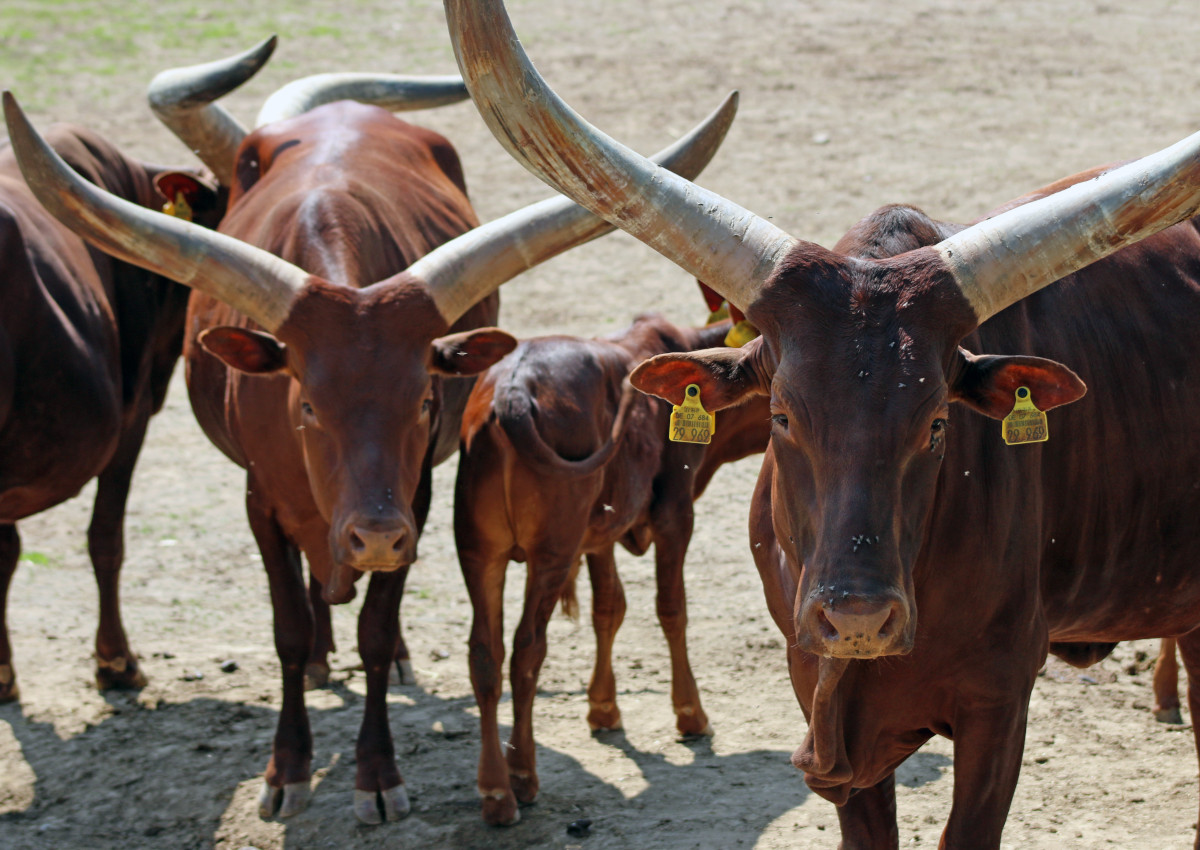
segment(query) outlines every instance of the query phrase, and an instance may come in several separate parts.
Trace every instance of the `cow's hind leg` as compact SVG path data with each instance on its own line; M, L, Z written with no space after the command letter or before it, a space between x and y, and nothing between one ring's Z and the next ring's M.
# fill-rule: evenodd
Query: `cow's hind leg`
M304 580L299 549L288 540L265 506L258 504L252 495L247 497L247 510L250 526L259 547L267 574L274 617L274 638L281 667L283 696L272 750L259 799L259 814L265 818L277 813L282 817L292 816L306 808L310 795L312 739L304 698L304 673L313 641L313 620ZM248 490L252 493L257 489L251 483Z
M306 690L321 689L327 687L330 676L329 654L335 650L335 646L332 628L330 604L323 598L323 585L310 571L308 590L309 602L313 617L314 630L313 643L305 668L304 682Z
M16 700L20 696L12 661L7 625L7 597L12 577L17 565L20 551L20 540L15 524L0 524L0 703Z
M616 687L612 664L612 649L616 634L623 621L626 608L625 593L616 569L612 545L601 552L587 555L588 570L593 593L593 627L596 639L596 655L593 673L588 688L589 713L586 720L593 731L621 729L621 714L616 702Z
M873 787L858 790L837 810L841 829L840 850L896 850L899 845L898 827L896 817L895 778L894 772Z
M1176 656L1176 639L1164 638L1160 642L1160 651L1154 667L1153 686L1155 697L1154 716L1160 723L1182 724L1181 707L1178 690L1178 679L1179 671Z
M1188 677L1187 697L1189 708L1193 721L1193 733L1198 753L1200 753L1200 730L1195 722L1196 717L1200 717L1200 628L1175 639ZM1200 833L1194 838L1194 846L1196 850L1200 850Z
M145 686L146 679L139 667L137 657L129 645L120 614L119 580L124 552L123 526L129 490L134 469L144 438L149 413L145 417L125 430L115 455L99 476L91 522L88 531L88 544L99 595L99 622L95 641L96 683L101 690L141 688Z
M395 758L394 745L388 719L386 696L399 627L399 608L409 567L402 567L394 572L373 572L358 623L358 639L365 672L367 690L363 720L356 748L356 772L354 802L354 813L362 823L373 824L399 820L410 812L410 804Z
M693 514L690 490L673 494L674 498L660 498L654 517L657 594L656 601L658 618L669 648L672 670L672 701L678 731L684 739L713 735L713 729L702 707L699 692L688 657L686 637L687 607L683 570L687 550L693 530Z
M529 803L535 800L539 789L532 721L533 705L539 673L547 652L546 632L547 625L577 557L574 553L543 551L529 554L524 610L514 636L510 675L513 699L514 721L507 758L511 785L518 802Z

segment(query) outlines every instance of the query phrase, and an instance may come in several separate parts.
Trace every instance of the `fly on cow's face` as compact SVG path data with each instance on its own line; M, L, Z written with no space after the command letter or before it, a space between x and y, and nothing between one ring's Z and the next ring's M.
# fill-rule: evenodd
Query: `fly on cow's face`
M939 417L932 422L930 433L930 451L937 454L943 447L945 432L948 424L946 419Z

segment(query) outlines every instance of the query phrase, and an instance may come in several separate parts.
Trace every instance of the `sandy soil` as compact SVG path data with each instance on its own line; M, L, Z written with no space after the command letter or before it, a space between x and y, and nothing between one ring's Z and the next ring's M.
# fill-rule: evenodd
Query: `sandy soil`
M669 703L666 651L654 617L652 561L619 557L631 607L617 642L617 675L626 731L591 737L584 721L593 636L587 623L555 619L536 714L543 796L511 830L481 824L473 782L479 735L464 653L470 614L449 531L454 462L437 469L435 503L404 603L405 626L420 683L391 693L391 722L415 811L401 824L359 828L350 811L354 740L364 699L354 642L355 603L335 611L339 650L331 689L310 694L317 774L311 808L286 822L260 820L253 803L269 751L279 694L265 581L241 508L241 473L206 443L178 382L150 434L131 497L123 589L128 630L152 683L139 694L99 694L90 686L95 597L84 542L91 493L20 525L27 552L10 593L10 620L22 702L0 707L0 848L494 848L833 848L838 843L834 807L809 793L787 758L803 736L804 721L788 686L780 637L767 616L745 539L746 506L758 465L753 459L723 470L702 502L688 566L692 658L716 737L700 743L677 743ZM1200 128L1200 73L1194 61L1200 22L1190 4L1160 0L1123 4L1076 0L956 3L939 0L742 0L738 2L514 0L510 12L531 54L553 85L593 122L641 150L652 151L691 125L734 86L742 91L742 114L703 183L801 236L829 245L860 216L887 202L912 202L938 217L965 220L1039 185L1093 165L1150 153ZM119 12L99 4L64 4L62 23L22 42L19 23L37 5L17 0L0 13L0 48L37 69L36 75L9 72L35 121L70 120L91 125L145 159L186 162L186 152L147 114L143 86L161 68L224 56L276 30L282 39L275 63L228 103L248 123L268 92L298 75L328 70L454 71L437 2L300 3L195 11L181 3L156 3L153 22L115 41L69 21ZM1143 641L1083 673L1052 662L1035 689L1022 777L1005 832L1006 848L1185 848L1195 838L1197 765L1190 727L1156 724L1148 710L1153 643ZM647 308L688 323L703 318L694 286L677 268L619 234L560 259L504 288L503 324L516 333L606 333ZM413 117L447 134L458 145L480 215L489 218L546 195L545 189L506 158L467 103ZM951 800L954 774L948 742L935 740L899 770L901 845L935 846ZM522 567L513 565L507 620L515 624ZM590 838L570 837L565 827L581 817L593 820Z

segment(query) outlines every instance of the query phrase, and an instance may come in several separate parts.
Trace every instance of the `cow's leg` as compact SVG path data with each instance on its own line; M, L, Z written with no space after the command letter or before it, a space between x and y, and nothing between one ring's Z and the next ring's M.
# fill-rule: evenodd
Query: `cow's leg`
M480 713L481 749L477 777L478 789L482 799L482 818L493 825L512 825L520 820L516 797L511 788L498 727L498 706L502 693L505 650L503 640L503 595L508 558L479 552L459 541L459 557L472 605L473 617L469 641L469 664L471 680Z
M588 688L589 711L586 720L593 731L621 729L621 714L616 702L616 687L612 664L612 650L616 633L623 621L626 608L625 593L616 569L612 545L600 552L587 555L587 562L593 594L592 618L596 642L596 657L592 676Z
M313 644L305 668L304 681L306 690L325 688L328 684L330 675L329 654L335 650L329 603L323 597L323 585L310 571L308 587L309 602L313 615L314 631Z
M386 699L390 670L393 666L399 623L399 607L409 567L402 567L394 572L373 572L358 622L358 642L366 676L366 697L363 720L356 747L356 772L354 802L354 813L362 823L373 824L399 820L410 812L410 803L395 759L394 746L388 720Z
M896 816L895 779L894 772L873 787L858 790L837 810L841 829L840 850L896 850L900 844Z
M99 476L92 516L88 531L88 544L99 595L99 622L95 641L96 685L101 690L139 688L146 686L146 679L139 667L137 657L129 646L120 613L119 580L124 551L123 526L129 490L134 469L144 439L149 412L123 431L116 453Z
M409 651L403 637L402 618L398 608L397 613L397 624L389 674L389 680L392 684L405 685L413 685L417 682ZM433 447L425 459L412 505L418 538L422 533L428 514L431 502L432 487ZM402 601L402 594L397 600L398 607Z
M271 515L267 506L258 503L253 495L247 496L247 510L250 526L259 547L268 579L274 619L274 639L281 666L283 695L271 757L265 772L264 784L259 797L259 814L268 818L276 812L282 817L294 815L306 807L310 794L312 739L304 699L304 672L313 642L313 620L304 580L299 549L289 541ZM251 494L258 490L251 481L248 489Z
M963 710L954 722L954 783L952 807L940 847L949 850L960 848L983 850L1000 847L1001 835L1018 779L1023 751L1028 707L1028 691L1024 691L1019 703Z
M654 517L657 594L657 615L669 648L672 668L672 702L676 717L677 730L685 738L712 735L713 729L701 705L700 695L688 657L686 639L687 609L683 570L687 550L693 530L693 513L689 480L687 489L674 494L666 493L659 498Z
M1200 716L1200 628L1179 637L1176 641L1188 679L1187 696L1189 708L1193 722L1193 733L1197 748L1197 752L1200 753L1200 728L1197 727L1196 718ZM1200 850L1200 832L1194 840L1194 846L1196 850Z
M1183 724L1178 689L1178 664L1176 658L1176 641L1171 638L1163 638L1160 642L1160 651L1155 664L1153 679L1153 688L1155 696L1154 716L1159 722L1177 724Z
M19 696L19 691L12 662L11 647L8 634L6 614L7 610L7 596L11 581L17 565L20 551L20 540L15 524L0 524L0 703L16 700Z
M538 677L547 652L546 631L548 622L578 556L574 552L564 553L544 549L536 554L529 553L524 610L514 635L510 674L513 699L514 722L507 757L511 785L518 801L526 804L536 800L539 784L536 770L536 755L532 721L532 712Z

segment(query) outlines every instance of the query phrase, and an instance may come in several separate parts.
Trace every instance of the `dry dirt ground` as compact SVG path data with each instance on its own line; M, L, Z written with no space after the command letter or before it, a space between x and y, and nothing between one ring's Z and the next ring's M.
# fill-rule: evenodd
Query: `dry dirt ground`
M11 849L241 848L831 848L837 845L835 809L809 792L787 760L805 729L788 684L780 637L768 618L746 544L746 506L758 465L754 458L722 471L702 502L687 569L692 657L716 737L688 745L674 740L664 644L654 618L652 561L618 558L631 602L615 665L626 731L592 738L584 721L593 640L588 624L555 619L535 713L543 796L513 829L488 829L479 820L474 777L479 735L464 655L470 615L449 529L454 462L437 470L435 503L402 609L420 684L390 694L391 722L415 811L399 825L359 828L350 813L354 742L364 698L354 645L355 603L335 611L339 648L332 687L309 696L315 736L315 792L309 810L285 822L260 820L253 806L278 710L279 690L264 576L242 514L240 473L198 432L179 381L149 434L129 511L123 610L152 684L139 694L99 694L90 686L95 600L84 540L90 493L20 525L27 553L10 592L10 622L23 695L19 704L0 706L0 847ZM1063 0L739 0L512 1L510 12L532 56L553 85L594 123L643 151L656 150L738 87L742 113L703 183L797 234L828 245L858 218L885 202L908 201L941 218L967 220L1012 197L1088 166L1147 154L1200 129L1200 21L1192 2ZM229 55L276 31L281 43L273 64L227 103L248 124L267 93L299 74L335 70L453 72L440 5L432 0L329 2L115 4L106 0L6 0L0 10L0 85L13 88L39 125L62 119L92 125L142 158L186 163L187 152L149 116L141 93L157 69ZM1034 692L1023 772L1005 832L1006 848L1185 848L1195 838L1197 765L1190 728L1153 722L1145 641L1082 673L1051 664ZM647 249L618 234L559 259L505 287L502 323L517 334L608 332L648 308L685 322L703 318L693 282ZM476 207L486 219L543 196L547 190L506 158L467 103L412 117L449 135L462 154ZM934 847L950 804L954 775L948 742L937 740L899 769L901 845ZM507 622L515 623L523 567L512 566ZM593 820L590 838L570 837L565 826L581 817Z

